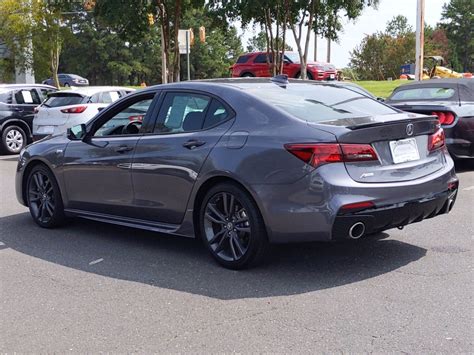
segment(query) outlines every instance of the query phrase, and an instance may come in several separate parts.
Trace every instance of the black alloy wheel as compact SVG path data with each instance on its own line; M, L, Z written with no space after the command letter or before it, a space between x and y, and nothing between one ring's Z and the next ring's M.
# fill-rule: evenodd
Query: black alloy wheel
M35 222L42 227L51 228L60 225L64 220L64 210L59 188L53 175L46 167L40 165L33 168L28 177L27 186L27 199L30 212Z
M210 190L207 195L201 208L201 236L213 256L219 263L228 268L235 269L243 269L262 261L267 243L266 233L263 222L257 207L249 195L234 184L221 184Z

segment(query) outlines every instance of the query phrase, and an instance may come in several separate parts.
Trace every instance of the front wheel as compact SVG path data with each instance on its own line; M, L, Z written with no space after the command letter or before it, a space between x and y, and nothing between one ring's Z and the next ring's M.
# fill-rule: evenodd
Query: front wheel
M52 228L60 225L65 221L64 209L59 187L53 174L44 165L39 165L34 167L28 175L27 186L27 198L29 209L34 221L40 226L44 228Z
M203 241L216 261L228 269L244 269L257 264L263 260L268 244L264 223L257 206L251 197L238 186L230 183L224 183L216 186L207 193L201 205L200 212L200 230Z

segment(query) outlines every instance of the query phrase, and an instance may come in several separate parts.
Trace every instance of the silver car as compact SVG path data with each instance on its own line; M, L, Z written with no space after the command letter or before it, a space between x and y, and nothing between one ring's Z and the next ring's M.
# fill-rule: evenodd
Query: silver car
M262 260L269 243L278 243L356 239L391 228L403 226L449 212L455 201L458 185L452 160L446 150L443 131L435 117L402 112L352 90L329 83L295 80L288 81L283 75L270 79L225 79L154 86L131 94L108 106L86 125L74 126L66 135L49 138L28 146L20 155L16 179L17 200L28 207L34 220L40 227L51 228L63 223L68 215L176 235L201 238L213 257L225 267L236 269L246 268ZM147 111L143 119L123 121L123 112L132 112L137 108Z

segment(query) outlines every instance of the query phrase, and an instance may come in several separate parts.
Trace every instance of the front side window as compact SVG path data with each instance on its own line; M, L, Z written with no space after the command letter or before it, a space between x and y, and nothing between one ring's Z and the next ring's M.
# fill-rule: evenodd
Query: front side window
M259 64L265 63L266 65L267 61L267 54L260 54L255 58L254 63L261 63ZM268 63L271 63L271 55L268 55Z
M135 101L128 106L122 109L111 117L96 130L93 137L138 134L140 130L142 121L151 105L153 98L148 97L139 101Z

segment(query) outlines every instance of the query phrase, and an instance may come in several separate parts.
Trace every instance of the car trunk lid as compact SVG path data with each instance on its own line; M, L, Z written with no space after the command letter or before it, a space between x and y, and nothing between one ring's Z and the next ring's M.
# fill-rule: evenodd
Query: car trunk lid
M309 124L310 126L327 131L334 134L340 144L370 144L377 154L379 160L369 161L345 162L346 170L354 181L369 183L406 181L420 178L433 173L441 169L445 163L444 155L441 150L429 151L428 146L429 137L439 129L439 124L436 116L428 116L410 113L397 113L388 115L341 119L332 121L324 121L317 124Z

